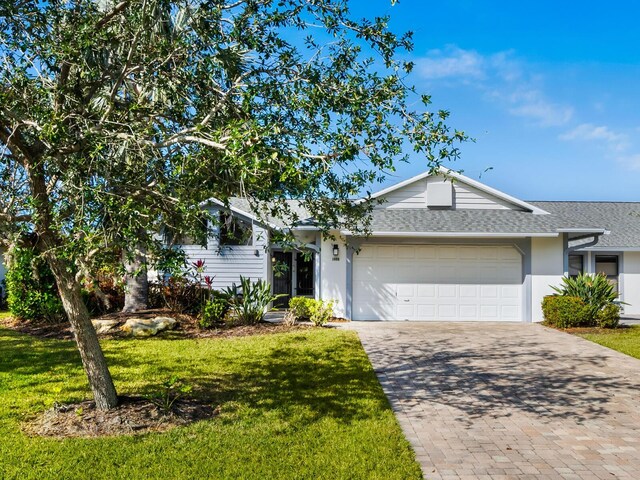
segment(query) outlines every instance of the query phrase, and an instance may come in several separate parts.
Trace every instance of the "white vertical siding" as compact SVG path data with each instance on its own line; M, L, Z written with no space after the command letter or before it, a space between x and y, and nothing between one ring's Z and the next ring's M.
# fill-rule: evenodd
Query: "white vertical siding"
M418 180L392 192L385 196L385 202L376 208L400 209L423 208L427 208L428 184L441 182L445 181L443 176L436 176ZM521 208L506 201L459 181L454 181L453 185L454 189L454 209L512 209L521 210Z
M253 227L253 246L227 246L220 248L216 228L208 240L208 244L206 248L196 245L182 245L181 247L186 254L189 262L195 262L200 259L205 261L205 270L204 274L213 277L213 288L218 289L230 286L234 283L239 284L240 276L248 277L254 280L268 280L268 269L269 252L268 248L269 236L268 231L254 222Z

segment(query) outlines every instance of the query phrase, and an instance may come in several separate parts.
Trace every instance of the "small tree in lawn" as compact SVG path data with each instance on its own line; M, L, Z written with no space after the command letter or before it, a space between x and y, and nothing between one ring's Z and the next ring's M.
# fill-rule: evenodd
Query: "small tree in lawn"
M181 233L198 231L203 219L198 204L213 196L226 201L231 195L246 195L260 214L298 220L286 199L299 198L324 231L337 227L366 232L370 203L354 203L349 199L380 179L405 157L404 145L424 154L430 168L457 156L456 142L464 139L462 132L451 132L444 123L447 112L428 113L429 97L417 95L403 82L412 65L396 59L398 53L411 48L411 35L397 36L387 30L387 19L353 20L345 1L195 0L169 1L50 0L46 2L0 2L0 190L0 238L10 244L26 231L35 235L37 249L50 265L74 333L97 405L102 409L117 406L117 395L80 291L81 276L91 275L93 258L106 250L123 251L132 264L158 247L158 239L150 233L169 228ZM423 102L417 112L409 106Z

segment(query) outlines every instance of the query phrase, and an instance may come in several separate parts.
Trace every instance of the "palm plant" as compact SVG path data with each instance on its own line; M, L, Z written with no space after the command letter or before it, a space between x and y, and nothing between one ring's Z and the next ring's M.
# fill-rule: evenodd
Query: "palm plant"
M564 296L579 297L589 307L592 318L595 318L599 311L611 304L617 301L618 294L614 286L607 278L605 274L599 273L595 275L591 274L580 274L575 277L562 277L562 284L558 287L552 286L553 290L558 294Z

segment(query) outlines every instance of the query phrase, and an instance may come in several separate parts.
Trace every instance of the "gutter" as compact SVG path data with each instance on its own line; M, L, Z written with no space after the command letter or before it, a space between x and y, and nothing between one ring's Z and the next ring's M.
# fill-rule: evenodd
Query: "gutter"
M561 234L557 233L523 233L519 232L509 233L466 232L405 232L383 231L374 231L367 235L356 235L364 238L379 237L423 237L446 238L524 238L533 237L556 238ZM343 235L354 236L352 232L347 230L343 230L339 232Z
M602 233L588 234L572 238L571 241L587 239L591 238L593 239L588 242L577 245L571 246L572 247L567 246L565 250L565 254L569 254L579 249L591 247L597 244L601 236L604 232Z

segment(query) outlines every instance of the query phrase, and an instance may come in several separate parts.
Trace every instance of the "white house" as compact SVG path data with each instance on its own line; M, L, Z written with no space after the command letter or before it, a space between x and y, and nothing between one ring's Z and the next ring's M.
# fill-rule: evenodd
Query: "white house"
M617 287L626 315L640 315L640 202L525 202L464 176L443 169L436 175L425 173L378 192L374 197L385 201L373 209L370 237L362 238L345 231L332 231L335 240L324 240L309 218L293 230L301 246L298 251L284 250L270 241L272 231L286 227L275 219L259 221L245 199L231 199L231 213L221 230L213 231L205 249L184 239L182 247L191 261L205 260L205 274L213 277L213 287L221 288L238 282L240 276L270 281L275 292L291 296L302 295L336 300L336 315L355 320L462 320L535 322L542 320L541 301L564 276L585 272L605 272ZM225 216L221 203L213 200L204 207ZM305 213L295 200L290 203L305 219ZM286 269L272 267L287 264Z
M385 201L373 210L370 237L362 238L345 231L334 231L335 240L323 240L310 218L294 230L301 246L300 251L285 251L269 242L270 230L283 227L275 219L260 223L244 199L232 199L233 228L240 236L217 232L209 239L208 246L182 245L191 260L203 259L206 263L206 274L214 277L214 286L219 288L238 281L240 275L271 281L274 291L292 296L303 295L336 300L336 314L354 320L419 320L542 321L541 300L552 291L549 285L558 285L563 275L574 275L580 272L605 272L617 287L627 315L640 315L640 203L606 202L525 202L459 174L442 169L438 175L422 174L376 193L374 197ZM287 264L288 269L275 271L271 265ZM214 201L206 207L220 211L220 204Z

